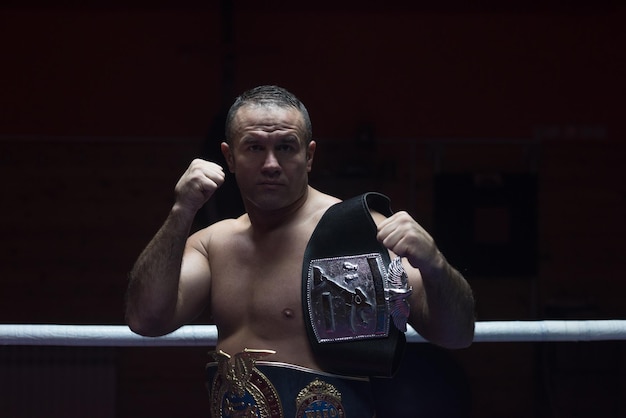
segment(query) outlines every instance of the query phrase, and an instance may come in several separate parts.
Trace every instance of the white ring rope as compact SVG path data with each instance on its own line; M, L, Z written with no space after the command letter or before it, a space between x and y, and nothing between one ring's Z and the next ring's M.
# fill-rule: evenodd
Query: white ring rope
M215 325L187 325L170 334L160 337L143 337L133 333L126 325L60 325L38 324L0 324L0 345L75 346L113 347L136 346L170 347L175 346L214 346L217 340L217 331ZM482 321L476 323L474 342L537 342L626 340L626 320L545 320L543 321ZM409 326L406 341L414 343L426 341Z

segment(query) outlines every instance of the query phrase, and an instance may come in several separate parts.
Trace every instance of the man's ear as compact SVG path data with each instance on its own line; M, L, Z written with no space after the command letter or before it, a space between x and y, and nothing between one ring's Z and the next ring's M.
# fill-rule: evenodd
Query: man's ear
M312 164L314 155L316 148L316 142L312 140L313 141L310 141L307 147L307 153L306 157L307 161L307 172L310 172L312 168Z
M235 170L234 158L233 156L230 147L226 142L222 142L221 145L221 151L228 165L229 171L234 174Z

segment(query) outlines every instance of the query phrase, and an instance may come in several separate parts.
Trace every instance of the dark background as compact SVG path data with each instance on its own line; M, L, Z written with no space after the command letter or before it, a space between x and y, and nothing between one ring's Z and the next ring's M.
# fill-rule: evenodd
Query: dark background
M267 6L255 1L41 1L5 1L0 7L0 179L2 194L0 286L0 323L122 324L126 276L135 258L165 218L173 200L173 185L194 156L218 160L224 111L237 93L259 84L277 83L295 92L310 109L318 150L311 181L318 188L345 198L370 189L390 195L395 210L407 210L432 233L449 260L467 276L476 294L478 320L624 318L625 182L626 130L624 126L626 8L616 1L480 2L341 2L275 2ZM392 416L436 416L509 417L616 417L626 415L625 345L620 342L595 343L477 343L468 349L450 352L425 345L412 345L407 366L382 401ZM209 348L134 348L104 349L5 347L0 350L2 406L12 416L170 417L208 415L202 372ZM233 187L226 187L198 218L197 227L240 211ZM409 400L406 413L393 409Z

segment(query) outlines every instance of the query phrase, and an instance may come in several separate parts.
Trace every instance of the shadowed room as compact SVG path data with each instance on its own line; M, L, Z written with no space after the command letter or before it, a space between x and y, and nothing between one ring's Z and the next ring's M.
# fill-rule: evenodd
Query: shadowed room
M317 148L309 184L344 200L370 190L389 195L393 211L407 211L431 234L450 263L464 275L474 291L477 321L626 319L625 290L626 211L624 102L626 65L626 7L616 0L532 3L526 2L388 2L275 2L269 5L247 0L195 1L21 1L6 1L0 7L1 92L0 97L0 165L3 196L0 277L0 324L123 325L128 271L173 207L175 184L194 157L226 164L220 150L227 110L238 94L257 85L274 84L287 88L307 104ZM378 417L540 418L626 416L626 346L623 341L529 342L476 342L466 349L448 350L426 343L409 344L399 373L392 379L374 379ZM11 417L43 416L125 418L209 415L204 369L212 347L81 347L0 345L0 411ZM224 184L196 216L194 231L244 212L233 175L228 173ZM204 312L193 324L211 324L211 316Z

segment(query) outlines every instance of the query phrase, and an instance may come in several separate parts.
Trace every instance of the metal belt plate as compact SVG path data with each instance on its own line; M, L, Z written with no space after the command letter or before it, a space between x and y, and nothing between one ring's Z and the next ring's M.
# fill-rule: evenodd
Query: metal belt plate
M330 417L345 418L345 411L341 401L341 393L331 384L317 378L298 393L297 400L297 407L296 418L323 417Z
M376 253L362 255L317 259L311 261L308 272L307 287L307 307L311 320L311 324L318 342L346 341L389 336L389 307L385 297L386 271L381 255Z
M266 355L276 353L271 350L251 350L247 349L243 352L238 353L232 357L221 351L212 354L218 362L218 370L211 385L210 394L211 418L232 417L284 418L281 400L275 388L266 376L255 367L256 360Z

